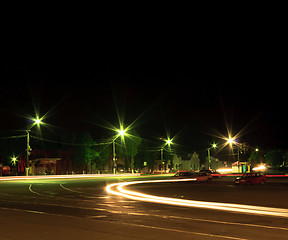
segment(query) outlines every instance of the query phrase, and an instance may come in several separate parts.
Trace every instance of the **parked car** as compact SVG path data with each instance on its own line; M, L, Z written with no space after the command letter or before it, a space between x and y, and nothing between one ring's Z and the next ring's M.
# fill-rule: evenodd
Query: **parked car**
M249 173L237 178L234 181L235 184L238 185L251 185L260 184L262 185L266 183L267 182L267 178L265 174L261 173Z

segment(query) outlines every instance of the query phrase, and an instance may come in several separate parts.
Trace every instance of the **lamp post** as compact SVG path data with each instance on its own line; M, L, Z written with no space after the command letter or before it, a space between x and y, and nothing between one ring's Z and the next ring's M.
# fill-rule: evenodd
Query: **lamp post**
M13 166L14 164L14 174L17 175L18 175L17 166L17 160L18 162L17 157L13 156L12 158L11 156L11 162Z
M210 153L210 149L213 149L211 148L216 149L217 148L217 144L215 143L214 143L211 145L213 146L207 149L208 153L208 159L209 163L208 166L208 170L210 170L211 166L211 160Z
M124 137L125 134L126 136L126 130L122 128L118 130L117 129L118 134L116 136L113 140L112 145L113 161L113 174L116 174L116 158L115 145L115 141L119 136Z
M233 144L236 144L237 142L235 141L235 137L232 138L230 135L228 139L227 137L227 142L225 143L229 144L232 150L233 155L234 155ZM237 159L239 163L240 160L240 151L239 144L238 142L237 150Z
M26 157L26 169L25 167L26 172L26 176L29 176L29 157L32 149L30 147L30 136L29 132L31 131L32 127L36 125L38 126L42 123L41 118L40 120L38 116L37 118L33 119L34 122L28 126L26 130L27 136L27 140Z
M171 139L167 138L169 139L165 140L166 143L161 147L160 152L161 164L162 166L161 171L161 175L165 166L164 163L165 165L163 157L163 150L166 145L168 145L170 147L171 144L173 143ZM163 138L159 138L162 140L163 140Z

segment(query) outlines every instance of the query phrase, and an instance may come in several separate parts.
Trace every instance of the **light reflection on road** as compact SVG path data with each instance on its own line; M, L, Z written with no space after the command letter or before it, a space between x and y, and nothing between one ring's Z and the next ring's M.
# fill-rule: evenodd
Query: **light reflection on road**
M106 190L108 193L120 196L139 201L151 202L155 203L164 204L174 205L186 207L192 207L209 209L218 210L248 214L264 215L268 216L281 217L288 218L288 209L258 206L239 204L225 203L187 200L176 198L172 198L156 196L142 193L134 191L126 190L124 187L131 185L147 183L158 183L169 182L192 181L196 181L196 179L178 179L174 180L156 180L146 181L124 182L111 184L106 187Z

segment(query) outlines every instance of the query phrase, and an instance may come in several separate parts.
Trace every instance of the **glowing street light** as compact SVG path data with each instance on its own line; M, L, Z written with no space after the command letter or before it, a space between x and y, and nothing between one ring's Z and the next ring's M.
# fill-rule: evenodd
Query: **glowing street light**
M121 129L119 130L118 131L118 135L122 137L126 134L126 130L122 129Z
M236 145L237 143L238 147L238 155L237 153L238 157L238 161L240 161L240 144L234 140L236 139L235 135L234 137L229 136L229 138L227 138L227 143L225 144L229 144L232 149L233 153L234 153L232 145L235 144Z
M113 150L112 149L113 153L113 174L116 174L116 158L115 145L115 141L120 135L122 139L123 137L124 139L124 137L127 133L126 134L126 129L120 128L122 129L117 129L116 132L118 133L114 139L113 140L112 144Z
M168 145L168 146L170 150L170 145L173 144L172 138L171 140L170 138L166 139L160 138L160 140L164 140L165 142L164 146L163 144L160 150L161 162L161 163L163 166L161 170L161 175L162 173L164 168L165 162L163 159L163 150L166 145Z
M166 143L170 146L171 143L172 145L172 140L168 139L167 138Z
M235 139L230 137L227 139L227 144L230 144L231 145L235 143Z
M42 119L39 119L38 117L34 119L34 123L38 125L38 126L42 123L41 120Z
M30 137L29 133L33 126L37 125L39 127L41 123L42 125L41 117L40 119L37 115L37 117L33 119L33 123L27 126L26 132L27 134L27 140L26 157L26 176L29 176L29 156L31 152L32 148L31 150L30 145L29 143L30 141Z
M11 163L13 167L14 165L14 174L17 175L18 175L17 168L17 161L18 163L17 157L13 156L12 158L11 156Z
M217 148L217 144L215 143L214 143L211 145L213 146L207 149L208 153L208 158L209 164L208 168L210 171L211 165L211 160L210 153L210 149L213 149L211 148L216 149Z
M14 165L15 166L17 161L18 161L16 157L12 156L14 157L11 157L11 161L12 165Z

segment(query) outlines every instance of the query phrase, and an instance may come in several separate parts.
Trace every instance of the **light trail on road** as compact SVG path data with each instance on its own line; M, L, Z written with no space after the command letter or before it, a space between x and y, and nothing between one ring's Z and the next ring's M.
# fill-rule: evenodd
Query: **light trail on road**
M124 182L111 184L106 187L106 190L108 193L116 195L135 200L155 203L173 205L187 207L192 207L208 209L225 211L249 214L264 215L268 216L288 218L288 209L258 206L239 204L226 203L214 202L198 201L192 200L187 200L176 198L163 197L140 193L141 192L131 191L123 188L130 185L142 184L147 183L156 183L192 181L196 181L196 179L177 179L175 180L156 180L144 181ZM113 190L115 188L118 190Z
M85 174L65 175L48 175L28 176L14 176L4 177L0 177L0 181L11 181L32 180L51 179L73 179L90 178L94 178L113 177L130 177L128 176L135 177L140 176L140 174L132 174L127 173L123 174Z

